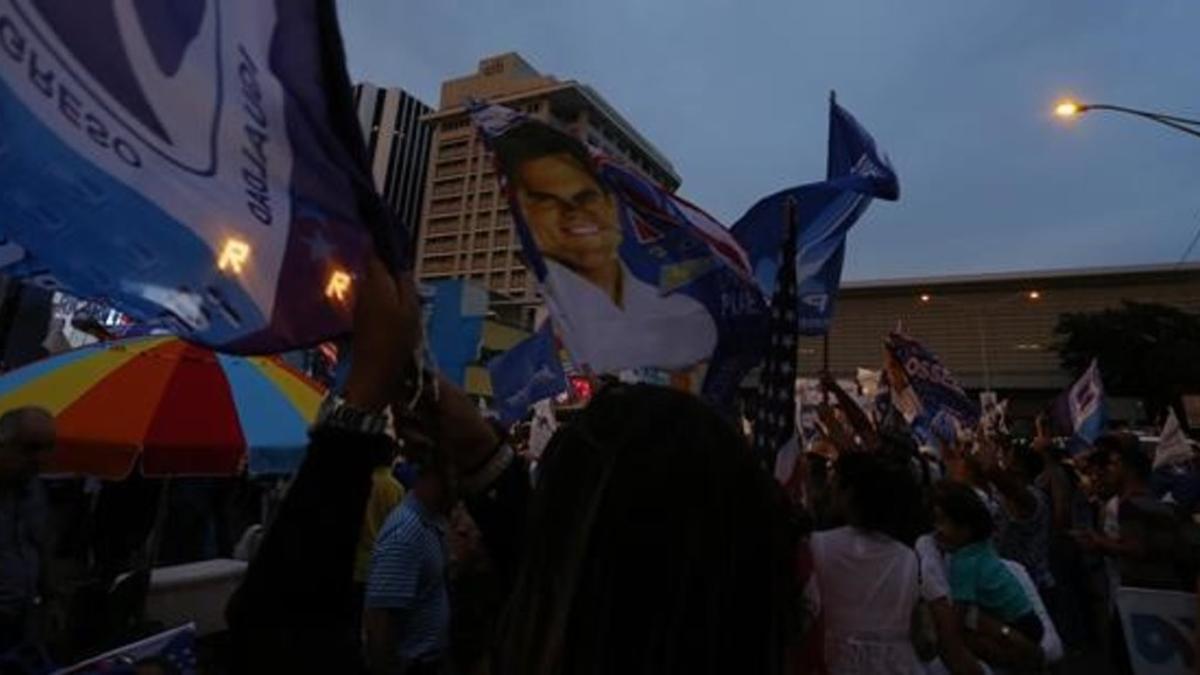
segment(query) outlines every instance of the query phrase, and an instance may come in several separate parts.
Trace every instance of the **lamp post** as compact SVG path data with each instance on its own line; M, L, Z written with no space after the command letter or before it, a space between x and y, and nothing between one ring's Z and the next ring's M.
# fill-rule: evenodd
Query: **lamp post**
M1089 104L1068 99L1058 102L1054 109L1054 115L1066 119L1072 119L1091 111L1110 111L1140 117L1169 127L1173 129L1200 138L1200 120L1107 104Z

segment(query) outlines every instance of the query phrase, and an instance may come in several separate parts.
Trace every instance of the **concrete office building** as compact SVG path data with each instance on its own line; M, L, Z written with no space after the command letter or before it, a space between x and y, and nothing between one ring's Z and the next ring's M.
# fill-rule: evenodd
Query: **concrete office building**
M492 159L470 123L464 106L471 97L519 109L532 116L549 121L600 148L674 191L681 182L670 162L596 92L585 84L541 74L514 52L483 59L477 73L443 82L438 111L424 118L434 130L417 251L417 270L422 281L450 278L470 278L484 283L491 292L501 297L492 306L500 315L528 324L539 301L534 279L522 263L519 244L505 197L499 188Z
M367 147L375 185L401 223L414 235L419 225L428 164L432 129L422 118L433 109L400 88L384 88L367 83L354 86L354 99Z

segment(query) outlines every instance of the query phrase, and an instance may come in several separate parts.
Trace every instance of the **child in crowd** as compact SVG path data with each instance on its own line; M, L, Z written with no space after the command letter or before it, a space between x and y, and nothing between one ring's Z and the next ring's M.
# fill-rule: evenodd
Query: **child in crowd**
M986 659L989 654L1002 655L1014 631L1037 645L1043 636L1044 628L1025 589L997 553L992 542L994 523L986 506L971 487L958 483L944 482L936 488L934 496L934 511L936 534L941 546L949 552L948 577L952 599L965 615L965 624L971 631L972 650ZM984 630L988 617L1001 623L993 630Z

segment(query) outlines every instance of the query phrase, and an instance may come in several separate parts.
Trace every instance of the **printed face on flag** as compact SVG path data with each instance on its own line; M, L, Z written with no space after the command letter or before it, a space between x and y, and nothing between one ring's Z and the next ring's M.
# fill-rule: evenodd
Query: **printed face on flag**
M616 305L620 305L620 288L612 286L612 281L621 279L621 271L618 253L621 235L616 199L601 182L587 160L565 151L520 160L511 167L514 189L522 215L540 252L546 257L563 265L606 292Z
M735 298L752 286L736 282L727 254L741 252L734 239L718 224L698 209L687 206L653 181L605 157L565 131L499 106L476 106L471 117L493 153L507 193L526 261L538 280L556 328L576 364L596 372L616 372L630 367L687 368L710 358L717 345L723 320L745 306L759 312L762 306Z

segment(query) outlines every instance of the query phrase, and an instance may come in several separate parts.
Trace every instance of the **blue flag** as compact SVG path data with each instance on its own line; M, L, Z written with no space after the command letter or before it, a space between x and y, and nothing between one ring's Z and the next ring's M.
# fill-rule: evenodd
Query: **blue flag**
M556 350L550 322L546 321L539 330L504 353L493 358L488 364L493 394L493 404L502 422L513 423L523 418L536 402L559 394L567 389L566 376Z
M1103 431L1106 419L1105 392L1097 360L1093 359L1088 368L1075 383L1056 398L1052 406L1051 419L1055 432L1070 439L1069 448L1072 452L1092 443Z
M484 319L488 310L488 297L486 288L476 282L456 279L431 282L424 285L430 290L426 326L426 339L437 369L451 381L465 387L467 365L478 358L482 336Z
M348 329L355 275L362 269L374 239L389 263L404 258L397 234L373 188L352 103L333 6L329 0L250 1L172 0L149 2L4 0L0 5L0 143L0 264L9 264L2 272L116 307L140 322L160 325L196 341L235 353L276 351L321 342Z
M779 216L787 199L794 198L798 203L799 252L795 263L798 283L797 306L801 334L815 335L827 332L832 319L835 295L840 284L846 234L875 197L895 201L899 196L898 179L890 164L878 151L872 138L852 116L831 99L827 180L787 189L760 200L733 226L733 233L748 255L756 278L765 291L770 292L775 285L784 230Z
M949 437L959 428L972 428L979 423L980 407L970 398L935 354L919 342L898 332L892 332L885 341L886 371L892 403L917 433L928 439L938 436Z

